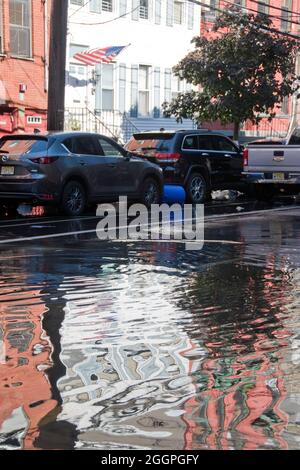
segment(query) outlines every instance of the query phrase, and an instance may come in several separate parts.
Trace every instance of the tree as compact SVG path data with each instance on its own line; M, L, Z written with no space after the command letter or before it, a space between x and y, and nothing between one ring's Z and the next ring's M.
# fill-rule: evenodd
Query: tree
M165 116L175 116L178 122L185 118L192 118L199 124L204 121L213 121L220 120L222 124L234 123L234 139L238 140L240 125L246 120L250 120L254 123L258 124L264 113L270 121L275 115L278 108L284 97L291 95L296 89L295 65L297 46L297 41L287 36L282 35L272 28L272 21L265 15L243 14L235 7L231 7L223 12L217 19L213 28L216 37L209 40L204 37L195 37L192 41L196 47L173 68L175 75L198 87L199 91L192 91L181 93L169 103L164 103L163 107Z

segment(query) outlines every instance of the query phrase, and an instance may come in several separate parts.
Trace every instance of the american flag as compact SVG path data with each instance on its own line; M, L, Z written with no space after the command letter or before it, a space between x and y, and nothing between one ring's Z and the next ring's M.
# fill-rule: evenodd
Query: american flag
M111 47L101 48L96 48L88 50L83 51L75 54L73 57L75 59L86 65L94 66L98 63L102 62L109 63L127 46L115 46Z

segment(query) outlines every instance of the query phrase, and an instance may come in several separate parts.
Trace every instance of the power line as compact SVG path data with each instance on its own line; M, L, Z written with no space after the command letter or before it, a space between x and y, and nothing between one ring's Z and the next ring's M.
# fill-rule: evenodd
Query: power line
M287 9L286 7L282 8L276 6L270 5L259 0L250 0L250 2L260 5L268 7L273 9L278 10L282 12L285 12L290 13L295 16L300 17L300 13L296 12L292 10Z
M83 8L88 4L89 4L91 0L88 0L83 4L70 15L69 14L69 18L70 18Z
M271 28L266 26L259 26L258 28L274 33L284 36L294 38L292 39L300 40L300 36L290 33L281 31L275 28ZM216 7L213 7L197 0L187 0L190 2L201 6L210 10L219 12L220 13L224 13L224 10L221 9ZM227 12L233 16L237 16L236 14L232 12Z
M138 6L131 10L121 15L110 20L109 20L102 22L91 23L79 22L70 21L71 24L83 25L92 26L96 25L100 25L112 22L117 20L130 14L140 8L140 5L138 5Z
M233 2L223 0L223 2L230 5L234 5L239 6L239 8L244 10L249 11L262 15L266 17L277 19L278 21L282 21L281 20L287 23L295 24L300 26L300 22L298 20L297 22L290 19L285 18L270 14L262 12L258 12L257 10L252 9L247 6L238 5ZM260 2L254 2L255 3L262 3ZM249 0L253 2L253 1L255 0Z

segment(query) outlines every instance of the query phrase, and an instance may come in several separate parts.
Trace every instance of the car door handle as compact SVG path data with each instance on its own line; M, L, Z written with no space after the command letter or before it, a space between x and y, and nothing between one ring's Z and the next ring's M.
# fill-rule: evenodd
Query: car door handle
M207 153L201 153L201 156L207 157L210 155Z
M112 168L116 167L116 163L111 163L113 164L108 164L108 167Z
M224 156L228 158L228 157L231 158L233 156L230 154L225 154Z
M80 161L80 165L83 165L81 166L86 165L86 162L84 161Z

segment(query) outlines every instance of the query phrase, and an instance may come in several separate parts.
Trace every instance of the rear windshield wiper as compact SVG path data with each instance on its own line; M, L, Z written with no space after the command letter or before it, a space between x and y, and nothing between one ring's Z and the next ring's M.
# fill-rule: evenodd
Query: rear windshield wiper
M0 154L3 153L4 153L8 154L9 152L10 151L2 150L0 148Z

